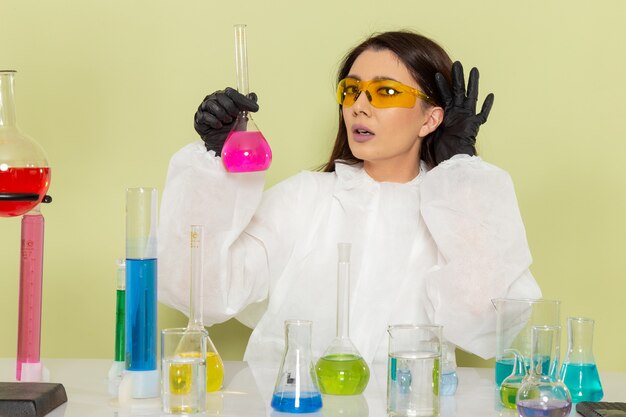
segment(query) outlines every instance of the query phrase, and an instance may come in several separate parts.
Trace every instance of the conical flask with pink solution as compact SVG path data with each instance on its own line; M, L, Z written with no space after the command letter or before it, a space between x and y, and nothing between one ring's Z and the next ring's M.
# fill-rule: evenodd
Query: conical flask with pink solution
M228 172L250 172L267 170L271 164L272 153L268 143L247 111L242 111L238 115L233 127L226 140L221 154L224 165ZM247 62L246 24L235 25L235 42L237 85L238 92L244 95L249 94Z

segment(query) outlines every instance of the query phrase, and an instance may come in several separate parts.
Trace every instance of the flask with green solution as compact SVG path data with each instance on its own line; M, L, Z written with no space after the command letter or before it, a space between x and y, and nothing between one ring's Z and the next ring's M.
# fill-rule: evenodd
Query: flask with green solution
M320 390L323 394L336 395L357 395L362 393L368 384L370 373L369 367L349 338L349 311L350 305L349 301L350 283L350 255L351 245L347 243L338 243L338 250L339 254L338 265L337 310L337 334L321 358L317 361L316 369Z

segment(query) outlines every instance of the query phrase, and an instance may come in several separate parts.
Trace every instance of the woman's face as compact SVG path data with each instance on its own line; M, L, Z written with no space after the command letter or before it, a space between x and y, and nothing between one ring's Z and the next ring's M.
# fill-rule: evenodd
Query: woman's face
M391 107L387 108L377 108L371 105L365 93L361 93L354 104L349 107L343 106L342 110L350 148L354 156L364 161L364 166L369 175L377 181L406 182L418 175L421 140L438 126L443 116L443 111L440 107L424 106L419 97L412 108ZM394 53L388 50L365 50L356 60L350 69L348 76L363 81L378 79L390 79L422 91L420 87L405 66Z

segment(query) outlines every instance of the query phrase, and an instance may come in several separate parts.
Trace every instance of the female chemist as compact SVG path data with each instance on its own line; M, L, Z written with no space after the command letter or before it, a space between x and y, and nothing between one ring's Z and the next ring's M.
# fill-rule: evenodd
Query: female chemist
M189 306L189 231L192 224L205 225L204 262L204 319L207 326L234 317L253 329L244 360L280 362L284 348L284 320L305 319L313 321L313 356L319 357L335 335L337 243L351 242L350 338L367 362L386 360L388 348L387 325L403 323L434 323L442 325L445 338L454 345L487 359L495 354L495 311L490 300L497 297L538 298L542 294L528 269L531 258L510 175L477 157L474 145L480 125L486 121L494 96L489 94L477 115L478 71L472 68L466 93L463 70L459 62L453 64L446 52L432 40L408 31L379 33L365 40L345 57L338 75L339 128L333 151L321 172L302 172L264 191L264 173L229 174L224 169L219 152L239 110L257 111L256 94L245 97L230 88L207 96L195 114L195 127L203 139L182 148L171 160L162 199L159 232L159 301L187 313Z

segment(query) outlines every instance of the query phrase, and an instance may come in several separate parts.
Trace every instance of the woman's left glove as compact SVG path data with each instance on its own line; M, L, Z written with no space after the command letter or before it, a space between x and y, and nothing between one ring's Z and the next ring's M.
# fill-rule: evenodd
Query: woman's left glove
M494 100L494 96L491 92L485 99L480 113L476 115L476 106L478 98L478 87L479 73L476 68L471 68L466 96L463 68L460 62L456 61L452 67L452 93L442 73L435 74L436 82L442 98L445 112L443 122L436 131L433 140L433 149L435 160L437 164L458 154L476 155L475 143L480 126L486 122Z

